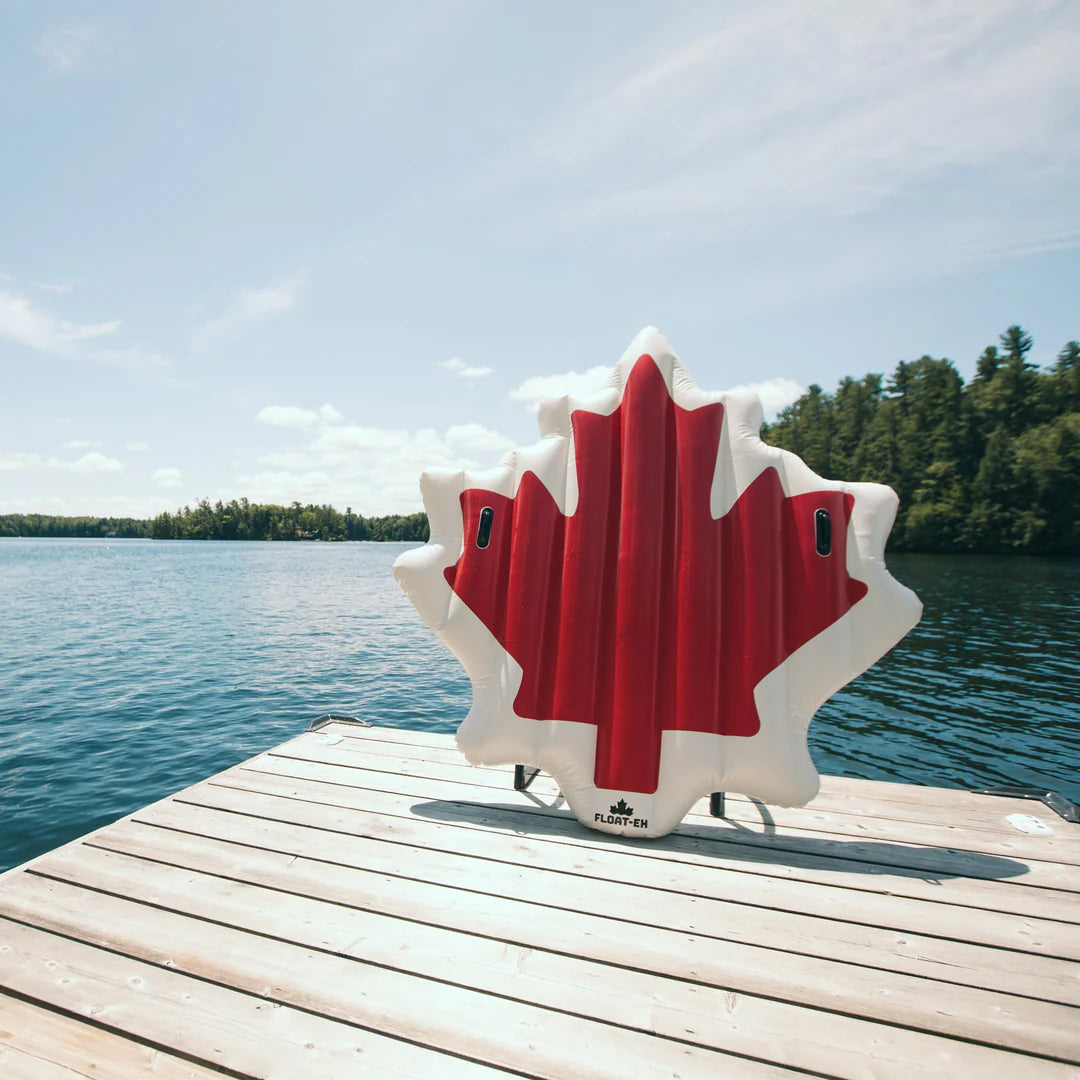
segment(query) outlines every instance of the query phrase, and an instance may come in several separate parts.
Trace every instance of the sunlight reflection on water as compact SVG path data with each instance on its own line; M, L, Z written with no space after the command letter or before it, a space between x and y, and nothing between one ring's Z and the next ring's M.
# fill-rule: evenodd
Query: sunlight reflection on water
M0 540L0 810L4 823L0 867L13 865L292 737L324 711L355 713L382 725L452 732L470 707L471 689L462 668L425 627L392 578L392 560L410 545ZM964 557L893 556L889 566L927 605L923 622L893 653L827 703L811 726L811 749L822 772L970 787L998 783L1041 783L1080 801L1080 672L1074 655L1080 636L1080 565L1070 562Z

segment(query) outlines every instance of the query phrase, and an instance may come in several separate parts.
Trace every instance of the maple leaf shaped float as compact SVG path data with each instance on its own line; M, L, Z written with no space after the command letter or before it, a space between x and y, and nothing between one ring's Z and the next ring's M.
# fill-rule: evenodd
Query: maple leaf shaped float
M736 791L782 805L802 805L816 795L820 783L806 745L809 722L824 700L882 656L919 620L922 604L884 569L883 552L898 500L887 486L824 480L794 455L761 442L762 405L754 394L704 392L695 385L658 330L642 330L612 372L609 388L588 400L549 400L540 409L541 441L507 455L499 467L485 472L427 472L420 481L432 532L429 543L398 558L394 573L424 618L463 663L474 687L473 705L456 738L467 759L476 764L531 764L551 773L582 823L609 832L658 837L676 826L697 798L712 791Z

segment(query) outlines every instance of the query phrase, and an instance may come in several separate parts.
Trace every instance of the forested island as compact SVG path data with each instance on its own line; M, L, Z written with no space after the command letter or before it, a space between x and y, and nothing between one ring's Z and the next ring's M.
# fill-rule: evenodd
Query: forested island
M104 537L166 539L299 541L303 540L354 541L426 541L429 537L427 518L423 513L366 517L356 514L349 507L344 514L329 505L301 505L298 501L288 506L250 503L246 498L225 503L201 499L192 507L183 507L172 513L165 512L149 520L127 518L59 517L34 514L0 515L0 536L49 537Z
M1016 324L979 355L975 377L967 385L950 360L927 357L899 363L887 382L883 374L843 378L832 395L816 385L761 430L765 441L793 451L821 476L849 481L874 481L894 487L901 502L889 545L890 551L1011 553L1080 555L1080 343L1070 340L1047 371L1027 361L1033 338ZM196 504L149 520L12 514L0 516L0 536L89 537L139 537L157 539L427 541L429 532L425 514L366 517L330 506L254 504L245 499L211 503L201 498Z
M1033 338L1016 324L979 355L975 377L967 385L950 360L927 357L898 364L887 383L880 373L842 379L833 395L816 385L762 430L764 440L797 453L815 471L828 478L879 482L895 488L901 503L889 550L927 552L1015 552L1035 554L1079 554L1080 542L1080 343L1072 340L1061 349L1053 365L1043 372L1027 360Z

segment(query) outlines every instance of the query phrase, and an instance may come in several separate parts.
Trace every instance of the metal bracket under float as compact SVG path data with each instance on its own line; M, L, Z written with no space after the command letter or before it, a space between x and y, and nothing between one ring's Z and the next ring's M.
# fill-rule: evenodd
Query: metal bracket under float
M515 767L513 786L515 790L522 791L526 791L533 781L541 772L540 768L526 766L518 763Z
M1080 823L1080 807L1067 798L1058 793L1039 786L1005 786L974 790L972 793L1010 798L1027 799L1040 801L1069 823Z
M541 772L540 768L517 764L515 766L513 786L515 790L522 791L526 790ZM725 818L725 792L712 792L710 796L710 802L709 807L711 816L721 819Z
M346 724L369 728L374 726L372 723L355 716L341 714L327 713L311 721L307 729L310 732L318 731L332 724Z

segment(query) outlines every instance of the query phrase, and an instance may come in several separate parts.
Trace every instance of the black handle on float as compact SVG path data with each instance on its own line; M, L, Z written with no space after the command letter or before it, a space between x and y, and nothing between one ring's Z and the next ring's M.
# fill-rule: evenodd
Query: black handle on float
M831 552L832 532L830 512L826 509L822 508L815 511L815 533L817 553L822 556L828 556Z
M481 549L485 548L489 545L492 527L494 512L491 507L485 507L481 510L476 538L476 546Z

